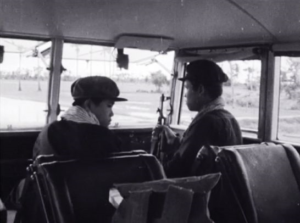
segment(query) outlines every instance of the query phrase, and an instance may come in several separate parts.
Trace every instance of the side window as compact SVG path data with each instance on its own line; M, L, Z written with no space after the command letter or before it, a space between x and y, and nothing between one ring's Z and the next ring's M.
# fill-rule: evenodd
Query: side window
M0 38L0 45L4 45L4 58L3 62L0 66L0 131L5 131L24 130L41 128L46 124L47 108L47 100L48 86L49 72L47 69L49 62L51 43L49 42L4 38Z
M237 61L225 61L218 64L229 77L229 81L223 84L223 94L222 96L225 102L225 108L229 111L235 116L239 123L244 135L257 137L258 128L259 106L260 83L261 71L261 62L257 60ZM184 99L183 99L181 116L180 120L180 124L186 126L190 124L190 123L197 113L189 111L185 104Z
M294 57L280 57L280 85L279 110L278 125L277 140L284 141L294 143L300 143L300 58Z
M70 87L74 80L81 77L98 75L110 77L116 82L120 90L120 96L128 99L128 102L119 102L114 105L114 114L111 125L113 127L118 127L144 125L152 126L156 124L158 115L156 112L159 105L159 100L162 93L169 97L170 91L170 84L171 74L173 67L174 53L170 52L166 54L161 54L151 51L131 49L124 49L124 54L129 54L129 63L128 70L118 68L116 62L117 52L116 48L103 46L65 43L63 50L63 59L62 63L65 69L61 77L60 100L60 105L62 110L61 114L71 106L73 101L70 91Z

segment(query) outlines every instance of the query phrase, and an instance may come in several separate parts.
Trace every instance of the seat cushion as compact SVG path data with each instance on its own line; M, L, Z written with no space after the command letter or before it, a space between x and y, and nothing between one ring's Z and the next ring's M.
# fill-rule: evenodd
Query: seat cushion
M291 164L289 156L293 157L295 162L300 159L292 154L287 155L286 149L281 145L248 145L248 146L225 148L220 152L219 156L225 164L229 176L233 186L247 217L253 222L270 222L274 223L278 222L300 222L300 192L298 183L295 174L296 165Z

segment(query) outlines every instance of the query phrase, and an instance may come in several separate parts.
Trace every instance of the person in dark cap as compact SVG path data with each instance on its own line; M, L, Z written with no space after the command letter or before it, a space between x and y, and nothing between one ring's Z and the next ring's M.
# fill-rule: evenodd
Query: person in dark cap
M71 94L74 100L73 105L61 116L61 120L52 123L44 128L36 141L33 152L33 156L35 157L41 154L51 154L63 156L83 157L99 158L113 152L121 151L119 140L116 137L108 128L112 117L114 115L112 109L115 102L124 101L128 100L119 97L120 92L115 82L108 77L100 76L91 76L78 79L71 86Z
M102 158L112 153L122 151L121 144L119 140L108 127L114 114L112 109L115 102L123 101L127 101L127 99L119 97L120 92L115 82L108 77L100 76L91 76L78 79L71 86L71 94L74 100L72 106L61 116L61 120L52 122L44 128L39 135L35 143L33 150L33 156L34 160L38 155L50 155L50 154L72 158L91 158L93 159ZM10 197L10 202L13 207L19 208L21 201L22 211L22 222L45 222L45 219L39 196L32 181L28 179L26 184L24 178L19 184L11 193ZM107 217L109 213L113 213L114 208L107 205L105 210L102 210L103 218ZM21 194L28 182L25 197Z
M222 98L222 86L224 82L228 81L228 77L216 63L208 60L198 60L189 63L186 67L186 76L178 80L184 81L186 104L189 110L198 112L195 118L194 118L181 139L167 126L157 126L152 133L155 138L162 130L167 138L168 145L164 152L167 157L167 161L163 163L166 173L168 177L183 177L193 175L192 170L193 163L200 148L205 145L212 145L221 146L242 144L242 138L240 128L238 123L231 113L224 109L225 102Z

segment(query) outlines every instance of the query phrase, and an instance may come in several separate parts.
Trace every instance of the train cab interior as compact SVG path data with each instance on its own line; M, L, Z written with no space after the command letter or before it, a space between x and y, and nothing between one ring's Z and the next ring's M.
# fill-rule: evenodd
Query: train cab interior
M211 184L205 190L216 190L202 199L207 200L203 216L196 211L194 215L199 217L196 222L295 223L300 220L300 0L255 0L251 1L239 0L91 0L86 1L74 0L44 1L38 0L0 0L0 138L1 204L1 222L24 222L21 212L34 215L29 209L9 205L13 194L22 179L30 178L39 196L37 200L44 222L79 222L92 211L97 214L95 207L106 210L112 215L115 209L106 209L108 192L112 184L149 182L162 180L163 184L182 185L187 182L168 180L158 157L151 155L151 134L158 121L169 126L175 132L182 136L195 116L185 105L184 86L178 79L186 76L186 64L199 59L214 60L230 78L223 86L223 96L226 107L237 119L242 131L243 145L221 147L206 145L207 150L215 155L209 165L218 165L218 171L203 174L203 157L195 157L195 176L200 181L208 180ZM109 128L121 139L124 150L121 154L112 154L97 163L49 156L34 160L32 155L35 142L43 127L61 118L62 114L72 105L70 86L77 78L96 75L108 76L118 84L121 94L129 100L114 105L114 115ZM178 212L167 208L171 220L160 222L194 222L182 220L185 208ZM84 187L92 193L70 199L70 193L81 194L82 186L75 174L85 181ZM170 195L170 203L178 203L182 194L171 187L177 198ZM94 200L94 192L100 184L105 193L96 193L100 200ZM56 177L62 173L68 177L70 188L65 185L65 178ZM110 216L96 222L110 222ZM129 186L119 186L125 191ZM217 180L226 186L221 188ZM143 222L156 222L148 219ZM103 196L106 200L103 207ZM80 214L75 218L77 210Z

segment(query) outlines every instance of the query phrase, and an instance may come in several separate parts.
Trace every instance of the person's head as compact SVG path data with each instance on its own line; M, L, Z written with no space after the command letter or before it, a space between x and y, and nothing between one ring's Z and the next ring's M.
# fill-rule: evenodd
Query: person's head
M91 112L95 115L99 122L101 126L109 127L107 126L111 123L111 118L114 114L112 108L116 101L125 101L128 99L120 98L118 97L120 93L118 88L115 82L108 77L98 76L89 76L91 77L86 77L78 79L72 84L71 89L71 93L74 100L73 104L74 106L78 105Z
M186 67L186 76L178 80L186 81L184 82L186 91L185 95L187 107L192 111L199 111L203 106L217 98L222 95L223 90L221 85L228 80L227 76L217 64L211 61L207 60L198 60L189 63Z

